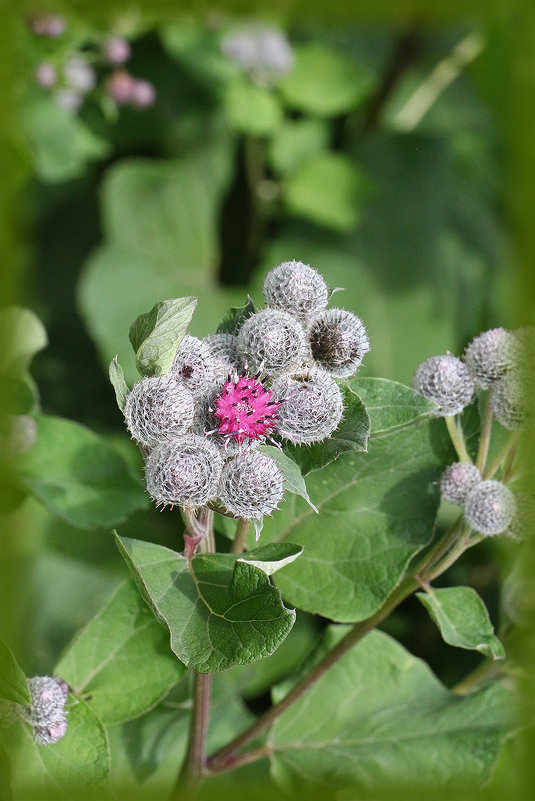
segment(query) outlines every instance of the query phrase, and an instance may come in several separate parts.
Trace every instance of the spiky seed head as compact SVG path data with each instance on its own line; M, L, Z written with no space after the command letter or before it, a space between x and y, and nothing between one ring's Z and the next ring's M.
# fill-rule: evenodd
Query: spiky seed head
M275 399L272 391L266 388L258 373L250 378L244 371L239 375L235 373L228 378L220 392L211 403L212 414L216 422L219 435L240 445L245 442L263 439L267 435L276 428L280 404Z
M278 431L281 436L295 444L308 444L325 439L337 428L343 413L343 401L341 392L335 381L324 371L317 368L312 368L298 373L283 375L274 380L271 389L275 396L281 400L279 415Z
M493 385L490 400L492 410L497 421L508 430L528 430L535 427L535 407L534 403L535 391L535 373L531 370L524 368L518 368L511 371Z
M65 736L67 729L67 720L65 715L62 711L57 717L45 726L34 726L33 731L33 736L36 743L44 746L51 745L57 742Z
M532 536L535 532L535 496L528 493L515 493L515 500L516 504L514 517L510 525L504 533L515 541L522 541Z
M413 383L414 389L425 397L437 403L439 409L433 410L432 415L441 417L453 415L461 412L470 402L474 393L474 382L465 364L458 358L450 354L430 357L419 366L414 376Z
M315 269L298 261L293 260L284 262L268 272L263 285L263 293L268 307L288 312L304 323L308 323L310 317L322 311L326 307L329 297L328 288L323 278Z
M486 480L478 483L469 491L464 504L464 516L467 523L476 531L490 536L502 533L510 526L515 514L515 496L502 482L494 480Z
M513 334L503 328L495 328L484 332L474 338L466 348L462 359L466 365L476 384L485 389L505 375L513 366L515 355L518 350L518 344Z
M319 313L311 324L309 331L309 340L313 358L323 369L336 378L348 377L355 374L364 356L370 349L370 342L364 325L360 319L350 311L338 308L333 308Z
M220 333L207 336L203 341L207 343L215 362L216 378L217 381L224 382L232 368L237 368L239 365L239 359L236 346L236 335L229 333Z
M187 507L194 507L204 505L216 495L223 462L222 458L216 446L201 436L191 434L180 438L176 437L162 442L150 453L146 461L145 474L147 490L157 505L179 505Z
M283 498L284 490L284 480L281 472L274 460L267 456L256 451L251 451L237 455L225 462L221 476L219 495L220 500L228 512L237 517L260 520L263 516L272 512Z
M167 437L186 433L192 427L194 416L194 400L190 391L179 381L168 375L145 377L135 384L126 397L124 414L127 427L133 438L144 446L151 448Z
M462 504L465 500L468 493L478 482L482 481L482 477L480 472L476 466L470 463L460 462L455 462L447 467L443 473L440 482L440 491L443 498L453 503Z
M264 309L250 316L242 325L237 336L237 351L243 362L247 361L248 365L255 371L263 368L270 373L278 373L282 371L290 371L300 366L306 352L306 339L303 327L294 317L286 312L276 309Z
M217 383L217 363L208 342L186 334L182 340L175 355L169 374L180 381L192 394L194 398L198 398L212 390Z
M27 680L31 701L30 705L24 709L22 714L26 720L34 726L46 727L50 723L57 719L59 714L63 712L66 698L62 680L52 676L35 676Z

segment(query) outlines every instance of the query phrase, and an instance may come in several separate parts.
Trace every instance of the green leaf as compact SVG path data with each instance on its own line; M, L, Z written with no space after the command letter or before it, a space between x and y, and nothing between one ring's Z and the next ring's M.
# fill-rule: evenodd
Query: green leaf
M10 648L0 638L0 698L20 704L24 705L30 703L30 696L26 681L25 674L19 666Z
M200 672L216 672L260 659L273 653L291 629L295 619L295 611L286 609L282 603L280 594L265 571L252 562L274 562L277 550L262 554L263 549L249 552L245 558L230 554L210 554L193 557L190 568L183 556L159 545L125 538L116 537L118 546L142 593L158 618L166 624L171 634L171 648L184 664ZM280 550L282 560L289 557L288 549Z
M336 153L324 153L307 161L287 178L283 186L283 194L286 207L290 214L301 216L315 223L338 231L345 232L353 230L360 219L364 199L368 192L368 181L356 163L347 156Z
M40 179L49 183L60 183L77 177L82 174L88 162L98 159L102 160L110 152L110 145L106 140L98 136L74 113L60 108L53 98L46 97L27 104L24 109L21 120L25 135L28 139L35 163L35 171Z
M393 430L409 425L420 420L432 412L436 405L412 389L402 384L381 378L362 378L358 377L348 379L348 385L362 400L371 419L371 437L388 434Z
M477 650L493 660L502 659L506 656L503 646L495 634L486 606L476 591L470 587L449 587L439 589L431 588L425 593L415 593L417 597L425 607L439 628L444 639L448 644L470 650Z
M230 81L224 92L223 101L228 117L230 126L246 134L254 136L268 136L277 130L282 120L282 109L274 93L268 89L256 86L246 78L240 75Z
M321 514L315 515L298 496L289 496L282 508L265 521L263 540L282 542L287 539L304 547L304 556L278 573L277 582L286 600L301 609L343 622L361 620L376 612L400 580L410 560L431 540L439 499L437 480L453 453L442 419L415 423L411 428L395 430L387 437L370 440L369 453L346 453L320 471L311 473L307 479L308 490Z
M136 356L136 365L140 373L145 376L160 375L167 373L172 363L178 347L184 336L191 320L198 300L193 297L184 297L159 302L154 305L150 312L140 315L130 327L129 337Z
M248 294L246 303L241 307L229 309L217 327L217 333L228 333L236 335L244 321L256 311L255 306L252 299Z
M268 543L268 544L254 549L242 554L238 557L239 561L244 561L257 567L269 576L291 563L301 555L303 551L302 547L289 543Z
M446 689L425 664L384 633L373 631L343 657L274 723L268 738L268 747L273 750L272 771L275 779L287 789L303 789L303 782L322 786L359 788L359 795L377 792L416 792L440 785L441 793L463 789L473 791L489 778L501 744L514 726L514 694L498 683L460 698ZM331 626L326 633L325 646L330 649L348 629ZM286 692L286 687L276 693L276 699Z
M297 463L278 448L274 446L261 446L259 450L274 460L281 471L283 475L285 483L285 489L292 493L299 495L308 503L313 510L317 512L316 508L310 499L307 491L305 482L300 469Z
M10 727L3 741L11 763L13 794L14 798L54 798L71 800L82 792L98 792L100 798L106 798L105 792L109 774L109 756L106 732L101 722L88 705L71 697L66 707L68 725L66 734L59 742L48 746L39 746L35 742L29 725L22 722Z
M339 425L329 438L308 446L296 446L285 443L284 450L299 466L302 474L306 475L327 465L336 460L342 453L350 451L366 452L370 433L370 419L365 406L358 395L347 385L342 383L340 387L344 400L344 412L343 417Z
M294 47L295 65L293 70L280 81L279 88L287 105L313 115L329 117L345 113L355 108L365 100L373 89L375 80L366 66L358 64L350 57L340 52L336 52L322 44L309 44Z
M131 719L143 714L157 704L180 679L186 669L170 651L165 630L156 621L132 582L123 582L105 605L74 639L55 668L54 673L67 681L76 696L86 696L88 704L104 723L115 723Z
M2 412L8 414L27 414L35 412L38 394L34 383L30 376L27 376L26 380L22 378L12 378L0 375L0 407Z
M18 482L42 502L54 513L73 525L84 529L98 526L109 527L124 521L134 511L147 507L149 503L141 482L131 474L123 458L100 437L78 423L51 416L40 416L36 418L37 424L37 441L30 451L17 457L13 464Z
M124 411L126 398L129 391L129 389L124 378L124 372L118 361L117 355L111 362L109 368L109 377L114 389L118 406L121 411Z
M267 154L271 165L276 172L282 175L288 175L323 151L327 149L329 141L328 123L324 120L312 118L304 118L296 120L285 120L268 144L268 150Z

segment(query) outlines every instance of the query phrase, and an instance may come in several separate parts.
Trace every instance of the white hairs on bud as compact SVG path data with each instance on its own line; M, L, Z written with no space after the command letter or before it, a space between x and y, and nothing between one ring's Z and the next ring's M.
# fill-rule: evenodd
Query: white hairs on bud
M514 494L502 482L494 480L488 480L477 483L469 492L464 503L464 516L467 523L476 531L490 536L502 533L509 527L514 518L516 506Z
M528 430L535 427L535 409L534 405L535 381L534 371L524 368L512 370L494 384L491 391L490 402L496 420L505 428L509 430Z
M263 285L263 291L267 306L273 308L288 312L297 318L303 323L308 323L310 317L322 311L326 307L329 297L328 288L323 278L315 269L298 261L293 260L284 262L268 272Z
M313 358L323 369L336 378L348 377L354 375L361 363L364 356L370 349L369 339L364 325L360 319L350 311L338 308L333 308L319 313L312 322L308 335Z
M34 726L33 731L33 735L35 742L39 745L47 746L56 743L65 736L67 729L67 720L64 713L60 713L54 720L43 726Z
M216 446L199 435L186 435L185 437L168 439L159 444L148 456L145 468L145 475L147 490L157 505L179 505L187 507L202 506L217 495L217 489L223 464L223 460Z
M496 328L484 332L475 337L466 348L463 356L463 360L476 383L485 389L505 375L513 366L515 355L518 350L518 344L513 334L503 328Z
M464 502L469 491L478 483L482 481L482 477L480 472L476 466L470 463L460 462L456 462L445 468L440 481L440 489L442 497L453 503L460 504Z
M269 372L276 373L283 371L289 371L300 366L307 351L305 334L302 325L292 316L286 312L276 309L264 309L248 317L240 328L237 338L237 350L242 360L247 362L254 371L264 369Z
M281 472L274 460L260 452L250 451L235 456L227 461L223 468L219 489L219 497L226 510L235 516L243 518L261 520L263 516L272 512L283 498L284 490L284 480Z
M414 376L413 383L414 389L425 397L437 403L439 409L433 410L432 414L439 417L450 416L461 412L471 402L474 392L474 382L466 366L460 359L450 354L430 357L419 366Z
M215 378L217 382L225 382L231 369L239 366L239 359L236 344L236 335L229 333L220 333L207 336L203 340L209 347L214 359L215 369Z
M217 383L218 368L216 359L209 344L205 341L186 334L179 345L169 372L169 375L179 380L192 394L194 398L198 398L211 390Z
M335 381L324 371L317 368L312 368L296 374L285 374L274 380L270 390L281 403L278 415L278 431L281 436L295 444L308 444L325 439L337 428L343 413L343 401L341 392Z
M126 397L124 414L127 427L134 439L145 446L151 448L168 436L183 434L190 430L194 419L194 400L192 394L181 382L167 375L147 377L136 383Z

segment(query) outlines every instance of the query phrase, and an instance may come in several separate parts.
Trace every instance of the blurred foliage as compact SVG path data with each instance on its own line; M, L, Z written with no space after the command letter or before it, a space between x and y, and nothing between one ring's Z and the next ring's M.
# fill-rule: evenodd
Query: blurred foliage
M167 21L124 15L111 27L71 13L66 34L56 38L35 37L22 16L15 31L19 69L16 85L21 124L16 153L25 199L25 226L32 233L23 303L36 311L48 334L49 345L33 357L32 370L44 415L59 415L110 437L109 460L120 459L136 510L119 532L175 548L181 543L181 528L170 512L145 511L133 473L141 475L140 460L128 440L107 374L108 362L117 354L129 385L138 376L127 333L133 320L160 300L193 294L198 300L191 333L213 333L228 306L242 306L249 292L258 304L264 273L280 261L297 258L319 269L332 289L345 288L336 303L355 310L367 325L372 345L361 374L410 383L415 367L428 356L448 350L459 354L468 340L482 329L514 324L509 305L512 277L504 172L514 38L510 26L482 21L439 29L414 22L404 28L346 25L294 18L286 31L295 60L288 74L265 81L222 54L222 39L242 20L218 11L202 15L170 15ZM28 672L50 671L70 638L102 605L124 573L104 517L92 531L76 529L77 520L62 512L60 521L29 496L10 516L18 535L28 594L16 618L29 619L21 662ZM59 108L51 93L35 84L35 69L44 59L60 66L68 53L98 48L112 32L126 37L132 45L131 74L149 79L156 89L156 103L145 109L117 106L106 93L106 67L96 64L98 83L77 112ZM477 655L448 648L415 600L408 600L383 627L429 663L449 687L480 662ZM493 620L499 620L499 580L512 567L512 543L490 542L455 566L445 583L473 585L483 597ZM121 754L125 773L154 769L143 750L153 728L170 753L167 708L126 726L132 741L111 740ZM262 708L267 681L261 670L247 679L246 698ZM265 663L266 673L282 680L295 664L282 654L281 662ZM306 645L325 620L303 616ZM239 724L250 715L234 697ZM216 741L225 721L216 707ZM185 729L185 715L173 722L177 732ZM466 59L451 57L464 42ZM24 383L36 390L23 365ZM221 535L220 550L230 547Z

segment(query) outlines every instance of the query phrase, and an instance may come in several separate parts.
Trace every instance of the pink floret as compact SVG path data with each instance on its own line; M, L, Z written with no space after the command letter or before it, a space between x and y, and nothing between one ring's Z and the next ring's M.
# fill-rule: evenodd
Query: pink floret
M272 391L266 389L257 376L251 377L243 375L234 378L229 377L214 404L214 417L219 420L218 430L220 434L234 438L240 445L247 439L260 439L276 427L278 412L281 404L273 399Z

